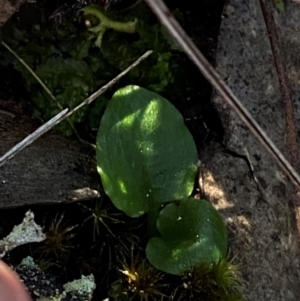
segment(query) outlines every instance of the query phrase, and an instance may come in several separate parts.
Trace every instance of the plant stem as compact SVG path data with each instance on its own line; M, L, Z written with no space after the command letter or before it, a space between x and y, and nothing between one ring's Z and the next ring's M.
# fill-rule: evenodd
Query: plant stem
M95 44L96 46L101 47L102 38L104 34L107 29L112 29L121 32L128 33L130 34L135 33L135 29L137 22L137 18L133 21L127 22L121 22L112 20L106 16L104 14L100 9L98 6L90 5L91 6L87 6L82 9L84 15L90 15L94 16L99 20L99 24L95 26L88 29L88 31L92 32L93 33L97 36Z

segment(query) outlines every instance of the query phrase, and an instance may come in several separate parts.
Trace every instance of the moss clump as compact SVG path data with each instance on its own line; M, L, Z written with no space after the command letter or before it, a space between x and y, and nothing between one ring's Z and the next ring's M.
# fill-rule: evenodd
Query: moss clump
M224 258L215 263L210 264L203 264L191 271L182 278L183 282L182 287L179 288L176 293L180 295L178 300L186 300L225 301L244 301L239 291L242 287L243 283L241 279L238 265L236 265Z

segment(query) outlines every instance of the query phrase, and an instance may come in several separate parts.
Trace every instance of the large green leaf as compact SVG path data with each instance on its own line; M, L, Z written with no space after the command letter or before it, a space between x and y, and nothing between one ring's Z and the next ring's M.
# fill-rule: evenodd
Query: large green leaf
M227 232L224 224L220 216L214 207L207 201L190 198L186 198L179 201L168 204L160 213L157 222L158 231L161 233L161 237L155 237L150 239L147 246L146 253L149 260L155 267L161 270L172 274L181 275L204 263L218 262L222 258L226 257L227 247Z
M122 210L128 215L134 217L145 213L154 208L158 208L162 203L189 196L192 191L197 170L197 151L192 137L185 125L182 117L175 107L165 99L157 94L137 86L128 86L117 91L110 102L102 118L97 138L97 162L99 171L105 191L109 195L116 207Z

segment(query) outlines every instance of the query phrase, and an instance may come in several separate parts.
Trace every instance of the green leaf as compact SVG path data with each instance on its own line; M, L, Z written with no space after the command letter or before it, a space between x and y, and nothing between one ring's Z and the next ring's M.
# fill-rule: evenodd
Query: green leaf
M170 274L181 275L204 263L218 262L222 258L226 257L227 247L227 232L221 217L213 206L207 201L190 198L186 198L179 201L168 204L160 213L157 222L157 227L162 237L155 237L150 239L147 246L146 251L147 256L151 264L157 268Z
M70 53L73 57L74 58L78 60L82 59L88 56L90 47L91 47L91 41L82 40L81 42L74 43L73 47L70 51Z
M98 171L101 176L104 188L116 207L124 211L127 215L135 217L159 207L163 203L189 196L192 191L197 170L197 151L192 137L185 125L182 116L172 104L158 94L136 86L128 86L117 91L108 105L101 122L97 138L97 157Z
M284 0L273 0L275 4L277 10L281 13L283 13L285 10L285 5L283 1Z
M152 67L148 75L149 79L151 79L152 84L149 84L149 87L154 90L158 92L163 91L165 87L169 84L173 82L173 75L170 69L170 65L171 53L167 52L168 53L158 54L158 57L157 64Z

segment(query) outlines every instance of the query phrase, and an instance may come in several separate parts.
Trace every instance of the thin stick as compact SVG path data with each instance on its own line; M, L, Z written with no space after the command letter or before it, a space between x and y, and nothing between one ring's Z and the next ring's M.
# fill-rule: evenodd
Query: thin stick
M85 105L89 104L102 94L109 88L113 85L122 77L127 73L133 68L150 55L154 51L150 50L149 50L132 64L123 71L113 79L94 93L87 98L81 103L77 106L68 112L64 118L68 117L69 116L79 109Z
M3 41L1 41L1 44L18 59L20 62L31 74L44 89L48 94L57 104L60 109L63 110L63 108L59 103L55 97L49 89L39 77L25 61L14 51L13 52L12 48Z
M99 89L94 93L87 98L80 104L69 112L67 108L55 116L19 143L16 145L0 158L0 167L5 164L8 160L12 158L19 152L48 131L63 120L85 105L89 104L108 89L112 86L127 73L152 53L152 51L148 51L138 59L132 64L104 86Z
M55 97L50 90L39 77L26 62L3 41L1 41L1 44L18 59L37 81L57 104L57 105L60 110L64 110L62 106ZM86 104L90 103L96 98L107 90L110 86L111 82L108 83L108 84L90 96L84 101L76 107L71 110L66 116L67 119L70 125L80 142L87 144L95 148L95 145L94 145L83 140L79 135L76 130L74 126L68 117L80 108ZM114 79L111 81L114 81L113 84L117 81L129 71L152 53L152 51L148 51L130 66L122 72ZM97 93L100 93L95 96L96 97L93 96Z
M46 85L40 78L26 62L14 51L13 52L12 48L3 41L1 41L1 44L18 59L21 64L26 68L37 81L42 87L50 97L56 103L58 108L63 111L63 107L57 99ZM75 128L73 124L69 118L67 118L67 120L72 129L79 140L81 142L86 144L90 144L89 143L85 141L80 137Z
M294 167L300 170L300 163L299 159L297 129L295 117L293 96L287 71L286 64L282 55L281 52L279 39L270 1L268 0L260 0L260 4L263 15L268 33L271 48L273 55L273 61L277 71L282 97L283 104L285 109L286 129L286 138L291 162ZM300 238L300 191L298 187L294 187L293 198L294 208L299 240Z
M17 53L8 45L3 41L1 41L1 44L19 60L19 61L31 74L43 88L50 97L56 103L58 108L61 110L63 110L63 106L61 105L57 99L46 85L40 78L33 70ZM79 140L83 143L86 143L78 134L73 124L69 118L68 117L68 122Z
M162 0L145 0L149 6L156 15L160 21L167 29L172 36L198 68L206 79L210 82L213 87L223 98L228 104L232 108L265 148L273 157L284 172L297 187L300 187L300 177L299 175L280 151L262 129L248 111L242 104L225 83L189 37L182 28L173 16Z
M68 109L65 109L47 122L41 126L35 131L20 142L17 144L1 157L0 158L0 167L6 163L6 162L12 158L23 149L32 143L37 139L48 131L62 120L68 111Z

